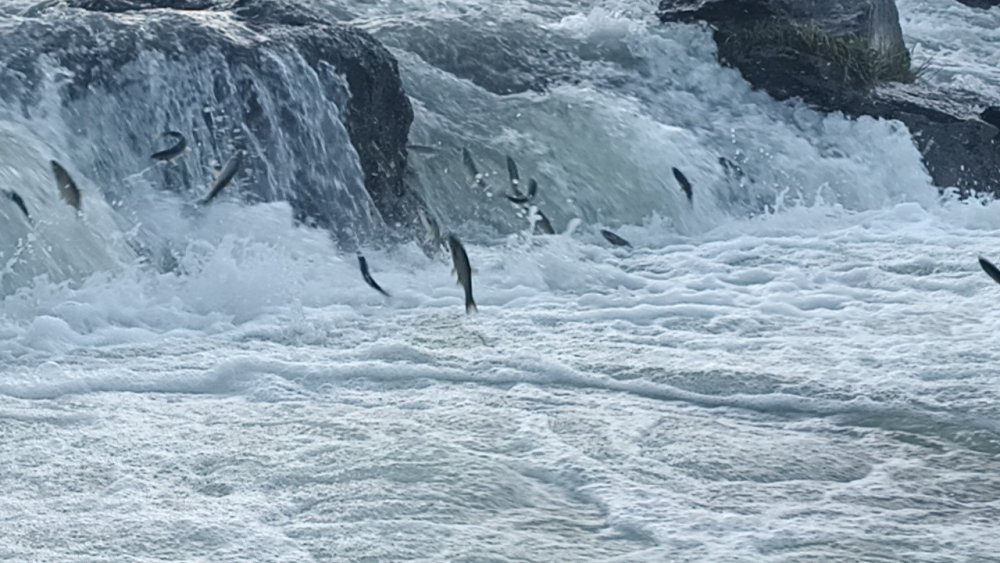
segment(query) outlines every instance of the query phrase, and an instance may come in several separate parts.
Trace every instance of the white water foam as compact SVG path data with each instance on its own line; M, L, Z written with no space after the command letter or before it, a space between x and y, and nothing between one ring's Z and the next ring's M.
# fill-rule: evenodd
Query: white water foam
M487 169L501 170L502 154L516 153L524 173L544 178L541 204L562 224L573 215L587 219L572 235L530 237L517 217L491 220L503 207L468 189L453 153L430 157L421 174L454 183L425 186L438 214L467 241L480 313L466 316L446 257L428 258L414 245L365 250L375 279L393 294L387 300L363 284L354 256L338 251L325 232L294 227L289 205L221 203L188 217L168 195L135 205L170 238L180 267L167 273L126 260L101 273L59 283L37 278L4 295L0 327L0 518L4 532L0 558L49 560L188 559L284 561L382 559L462 560L989 560L996 551L1000 394L996 382L1000 322L991 309L1000 291L975 263L978 255L995 258L1000 225L996 205L938 197L905 131L893 123L820 116L798 105L772 103L714 64L704 31L660 26L605 7L582 14L553 3L528 11L506 8L496 18L544 27L579 42L620 40L648 73L613 90L599 86L614 67L599 57L581 84L557 86L547 93L495 95L400 52L404 72L418 107L417 142L472 143ZM769 204L751 216L731 201L714 158L737 152ZM674 163L681 163L697 189L693 212L668 181ZM596 231L610 225L635 248L612 248Z

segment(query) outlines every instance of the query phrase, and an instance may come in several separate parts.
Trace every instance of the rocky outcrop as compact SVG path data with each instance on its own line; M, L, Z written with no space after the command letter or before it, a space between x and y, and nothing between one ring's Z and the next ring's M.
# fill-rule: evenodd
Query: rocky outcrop
M904 43L894 0L845 0L837 3L817 0L661 0L660 15L662 21L705 22L712 26L721 61L738 69L751 84L778 99L799 98L822 111L840 111L851 116L867 115L898 120L908 125L934 183L941 188L955 187L965 194L981 190L999 194L1000 149L996 126L978 116L986 104L973 93L954 91L945 92L920 84Z
M239 125L266 139L303 138L297 145L307 152L295 155L303 161L283 171L276 152L258 142L249 144L252 173L245 176L256 199L288 199L300 220L329 228L344 222L336 207L359 205L356 215L364 215L363 202L347 201L344 173L325 160L330 145L338 142L322 117L281 103L295 96L298 85L315 80L317 91L342 108L333 115L343 122L363 171L364 187L388 226L416 224L417 196L407 191L404 181L406 139L414 113L403 89L395 59L379 42L360 30L327 21L317 13L284 0L67 0L59 2L44 1L23 12L15 25L0 33L0 47L7 78L18 77L9 85L29 92L44 79L46 64L38 64L41 56L71 73L67 91L70 99L87 97L96 90L122 92L136 82L172 80L151 72L130 75L121 70L152 54L182 67L189 63L195 75L198 55L210 52L220 54L213 62L225 68L207 70L211 84L199 86L210 99L202 103L233 106L215 127ZM275 193L278 179L293 188L291 193ZM205 124L212 129L211 117L205 116ZM211 138L193 140L212 144ZM150 116L160 110L150 106Z
M1000 6L1000 0L957 0L961 3L971 7L977 8L986 9L997 6Z

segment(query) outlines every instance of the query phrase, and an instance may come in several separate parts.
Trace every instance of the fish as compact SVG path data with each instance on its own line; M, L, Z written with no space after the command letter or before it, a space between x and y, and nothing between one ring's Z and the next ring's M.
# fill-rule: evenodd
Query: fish
M520 181L518 168L516 163L511 156L507 155L506 159L508 172L510 180L512 191L515 195L519 195L520 191L519 187Z
M978 260L981 267L994 281L1000 284L1000 269L988 260L980 256Z
M482 176L479 172L475 162L471 154L467 148L463 147L462 151L463 157L463 163L467 172L475 184L481 188L485 188L485 182Z
M738 179L742 185L742 179L746 178L751 183L756 183L753 179L748 177L740 165L728 158L721 155L718 160L728 177Z
M742 171L740 167L736 163L724 156L719 156L718 161L723 168L727 175L734 174L738 176L742 176Z
M213 183L207 196L198 203L201 205L206 205L212 201L231 181L235 175L239 172L245 152L239 149L227 162Z
M474 160L467 147L463 147L462 152L463 162L469 175L475 177L479 175L478 170Z
M372 277L369 271L367 262L364 256L358 253L357 257L362 275L366 283L371 287L386 297L391 297L391 295L380 286Z
M16 191L12 190L3 190L8 198L15 203L22 212L30 225L32 223L32 219L29 213L26 205L23 199Z
M183 153L187 147L187 143L185 138L180 132L172 131L166 131L159 137L171 137L176 141L175 144L163 150L156 152L151 155L151 158L155 160L165 161L169 161Z
M425 230L425 234L424 241L429 245L438 248L442 243L442 239L439 227L437 221L422 208L418 207L417 211L418 217Z
M551 223L541 210L534 206L533 210L536 220L534 224L534 229L536 234L543 234L552 235L556 233Z
M608 230L603 230L603 228L600 232L604 238L614 246L622 246L631 247L631 244L626 240L615 233Z
M432 146L416 144L407 144L407 150L417 153L424 154L434 154L437 152L437 148Z
M528 191L526 195L504 195L507 199L516 204L523 205L531 201L537 193L538 187L537 181L533 178L529 179Z
M76 184L65 169L56 161L50 159L50 164L56 180L57 188L62 199L79 213L81 210L81 194Z
M673 167L672 171L675 178L680 185L681 189L685 194L689 201L693 203L693 192L691 184L683 173L675 167Z
M473 297L472 278L472 269L465 249L458 237L451 233L448 237L448 241L452 256L455 274L457 273L458 283L463 286L465 297L465 306L467 314L478 310Z

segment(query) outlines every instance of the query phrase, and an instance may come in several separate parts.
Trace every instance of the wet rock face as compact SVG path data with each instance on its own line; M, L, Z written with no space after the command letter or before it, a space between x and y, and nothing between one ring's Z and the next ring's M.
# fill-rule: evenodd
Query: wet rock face
M812 0L662 0L659 14L663 21L703 21L712 25L722 61L741 70L749 82L780 99L797 96L823 109L836 109L882 82L906 82L912 80L909 55L906 49L893 0L850 0L839 2Z
M984 191L1000 195L1000 184L995 177L1000 164L996 125L977 115L986 104L974 93L933 89L919 84L904 43L894 0L846 0L838 3L819 0L661 0L659 15L662 21L705 22L712 27L722 63L738 68L748 82L779 100L797 97L821 111L839 111L851 116L865 115L900 120L909 127L934 183L941 188L956 187L964 194Z
M971 7L977 8L986 9L997 6L1000 6L1000 0L957 0L961 3Z
M68 0L60 2L45 0L26 10L6 42L0 36L0 45L12 45L4 59L9 68L18 70L26 83L39 79L35 58L43 54L74 73L68 91L70 98L84 96L95 86L113 91L121 85L118 70L152 51L176 62L209 49L221 53L226 65L265 69L271 61L259 46L290 53L315 71L328 98L344 102L341 117L360 162L366 190L388 226L415 224L420 200L406 189L403 177L406 159L405 146L413 114L409 100L403 90L395 58L381 44L364 31L331 22L296 2L281 0ZM231 90L224 93L245 101L242 118L249 128L270 126L260 116L259 99L288 89L287 78L274 75L275 86L247 82L217 86ZM335 203L302 181L300 191L288 197L299 220L325 227L334 222L329 210ZM210 21L221 17L252 31L253 41L233 36ZM342 83L329 77L331 67L346 79L349 92L343 92ZM311 124L287 122L290 134ZM254 192L265 199L273 198L262 185Z

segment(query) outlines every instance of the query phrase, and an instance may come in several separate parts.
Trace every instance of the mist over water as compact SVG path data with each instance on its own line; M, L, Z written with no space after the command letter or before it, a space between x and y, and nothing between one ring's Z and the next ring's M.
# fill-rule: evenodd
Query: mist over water
M998 260L1000 217L993 202L959 201L933 187L907 130L900 123L820 114L796 102L776 103L715 62L715 48L705 28L656 23L654 2L510 2L409 2L325 3L334 17L369 31L393 50L416 113L409 141L438 149L431 154L410 153L410 182L445 229L466 240L480 313L466 317L447 256L427 257L416 244L376 245L380 224L339 116L345 98L332 97L291 53L273 53L273 66L230 79L268 79L260 116L277 124L268 138L253 138L212 88L213 55L205 52L180 69L149 55L121 72L134 80L135 104L109 105L102 91L68 101L62 72L39 57L45 78L40 97L9 90L0 98L0 188L17 189L32 212L33 227L7 199L0 200L0 418L1 558L63 560L145 558L284 561L381 559L612 560L990 560L998 549L1000 430L998 291L975 262L978 254ZM917 56L934 55L932 82L995 90L996 16L941 1L899 1L904 31ZM193 208L231 148L248 147L260 160L237 180L248 194L289 195L305 175L326 180L338 221L331 230L300 227L288 202L228 194L209 207ZM540 184L537 203L561 234L533 237L527 217L507 201L506 154ZM193 150L173 165L152 165L147 156L166 128L184 131ZM84 193L82 217L58 199L48 160L64 163ZM389 300L363 285L352 246L363 249ZM462 165L461 148L472 153L489 189L474 186ZM284 135L287 113L323 122ZM612 228L635 248L610 248L597 229ZM670 168L680 168L695 187L690 205ZM727 176L719 157L738 163L745 177Z

